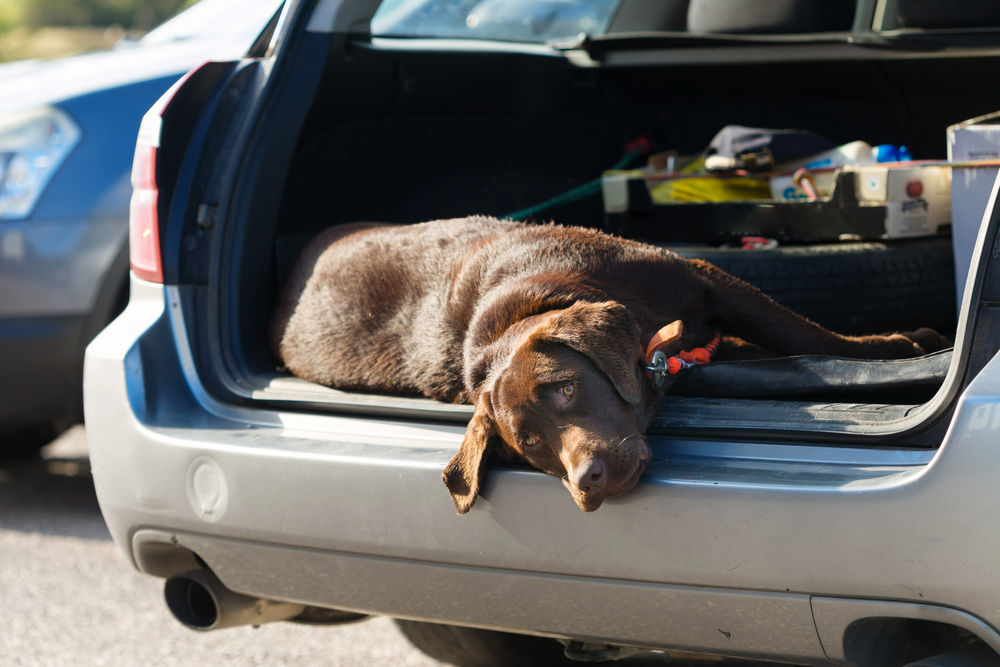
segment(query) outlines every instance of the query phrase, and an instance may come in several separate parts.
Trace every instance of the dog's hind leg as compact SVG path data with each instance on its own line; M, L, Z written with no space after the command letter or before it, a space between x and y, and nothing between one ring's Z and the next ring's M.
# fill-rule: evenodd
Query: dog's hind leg
M917 341L901 334L847 336L829 330L779 304L755 287L708 264L699 263L709 276L712 284L708 294L710 301L710 321L726 335L738 337L772 352L785 355L820 354L872 359L885 358L902 358L919 356L927 352L920 343L933 337L921 336Z

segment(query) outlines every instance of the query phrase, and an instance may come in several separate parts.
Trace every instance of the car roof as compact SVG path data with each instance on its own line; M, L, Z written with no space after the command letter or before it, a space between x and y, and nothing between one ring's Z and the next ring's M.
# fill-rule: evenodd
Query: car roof
M203 0L204 6L214 11L205 11L201 2L148 34L151 38L128 42L110 50L52 60L22 61L0 65L0 115L46 105L105 90L156 79L178 77L193 67L207 60L223 60L242 57L280 4L282 0L255 0L256 8L247 12L258 24L244 20L237 21L238 29L196 31L198 22L219 23L220 9L234 4L232 0Z

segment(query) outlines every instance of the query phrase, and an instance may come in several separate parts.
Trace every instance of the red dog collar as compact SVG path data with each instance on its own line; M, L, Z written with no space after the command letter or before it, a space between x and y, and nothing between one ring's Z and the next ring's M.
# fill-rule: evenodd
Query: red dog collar
M647 345L645 359L647 365L646 369L650 372L657 387L662 387L668 375L674 375L687 368L708 363L717 350L721 340L721 334L716 332L711 341L707 345L680 352L674 356L667 357L663 349L680 339L683 333L683 325L679 320L666 325L656 332Z

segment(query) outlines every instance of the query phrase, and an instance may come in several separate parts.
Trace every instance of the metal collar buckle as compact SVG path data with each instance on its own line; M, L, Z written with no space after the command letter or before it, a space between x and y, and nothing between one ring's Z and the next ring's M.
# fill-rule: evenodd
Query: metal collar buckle
M667 357L665 353L661 350L656 350L652 355L649 365L644 368L651 373L654 384L657 388L664 388L667 378L671 374L668 368ZM681 369L686 369L698 365L694 362L689 362L678 358Z

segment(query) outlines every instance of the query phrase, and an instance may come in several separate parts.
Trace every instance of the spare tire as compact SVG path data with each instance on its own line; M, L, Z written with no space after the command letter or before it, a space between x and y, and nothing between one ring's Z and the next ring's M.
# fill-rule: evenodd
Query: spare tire
M826 327L842 333L855 334L910 330L929 326L948 336L954 332L956 316L954 268L950 238L935 237L881 242L855 242L800 246L780 246L776 248L753 250L684 247L671 249L683 256L704 259L759 288L778 302Z

